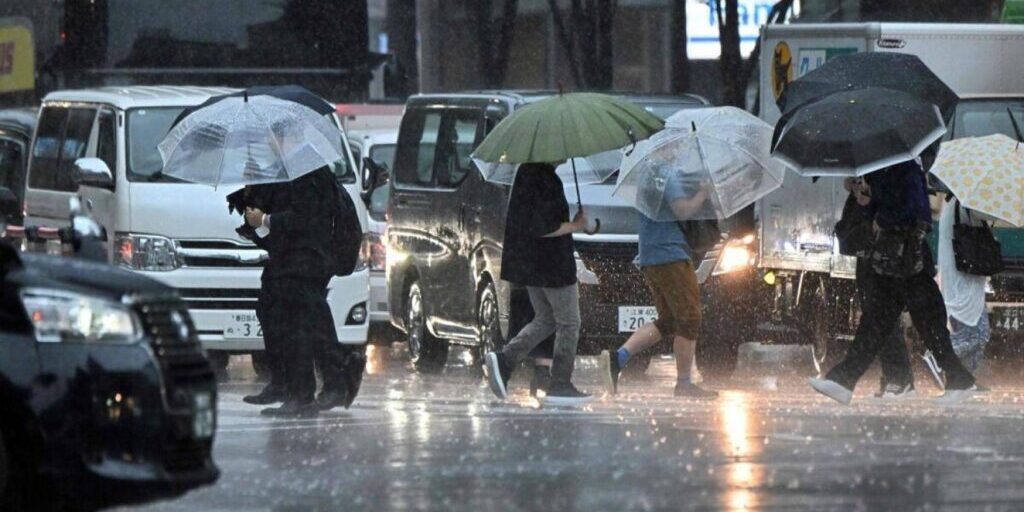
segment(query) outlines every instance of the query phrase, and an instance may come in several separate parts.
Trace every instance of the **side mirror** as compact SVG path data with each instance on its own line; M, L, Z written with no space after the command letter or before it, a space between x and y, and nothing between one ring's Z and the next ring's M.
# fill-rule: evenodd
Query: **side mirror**
M362 160L363 194L364 201L368 201L373 192L388 181L389 177L389 173L386 165L380 164L368 157Z
M0 217L8 217L17 216L20 212L21 206L12 190L6 187L0 187Z
M114 179L111 171L105 162L98 158L81 158L74 161L73 172L73 179L78 186L86 186L113 190L114 186Z

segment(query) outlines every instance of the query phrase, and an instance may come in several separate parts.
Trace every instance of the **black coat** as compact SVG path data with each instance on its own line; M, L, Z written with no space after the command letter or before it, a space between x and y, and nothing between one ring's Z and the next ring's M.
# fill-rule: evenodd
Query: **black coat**
M228 197L229 201L234 208L249 206L260 209L270 215L270 234L264 238L257 237L251 227L244 226L238 232L251 240L269 253L269 261L263 272L262 280L281 278L309 278L322 279L332 274L330 262L330 244L333 218L338 209L337 198L333 174L326 166L291 182L251 186Z

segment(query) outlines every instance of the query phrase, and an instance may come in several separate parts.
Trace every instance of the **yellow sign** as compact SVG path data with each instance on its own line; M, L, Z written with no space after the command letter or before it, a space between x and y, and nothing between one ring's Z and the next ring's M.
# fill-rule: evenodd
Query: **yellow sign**
M794 77L793 64L793 57L789 46L784 42L779 42L774 49L771 70L772 86L775 99L778 100L785 90L788 83L792 82Z
M0 19L0 94L34 89L35 55L31 24L23 18Z

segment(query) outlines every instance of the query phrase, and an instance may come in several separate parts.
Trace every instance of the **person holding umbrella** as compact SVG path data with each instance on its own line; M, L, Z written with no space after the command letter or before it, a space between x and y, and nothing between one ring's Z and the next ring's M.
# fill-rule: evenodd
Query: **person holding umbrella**
M715 398L718 393L700 388L691 380L690 369L701 325L701 303L699 286L693 262L700 259L693 255L719 243L718 239L702 241L686 232L683 221L724 219L779 187L785 171L769 154L771 127L748 113L732 107L697 109L678 113L667 120L666 129L631 149L623 162L615 194L638 209L639 263L657 310L657 320L640 328L616 352L603 351L601 358L608 393L617 393L619 375L632 356L652 347L666 337L672 339L677 371L676 397L703 399Z
M306 417L316 415L319 410L352 403L363 370L358 357L342 357L326 296L328 282L343 258L334 254L338 241L334 239L339 226L351 226L353 219L345 217L331 165L346 157L339 130L325 117L334 112L333 106L303 88L293 86L277 88L256 88L212 99L183 113L158 148L164 161L163 174L187 181L211 185L241 185L245 188L228 196L229 209L244 210L245 225L239 229L239 235L253 240L271 256L262 274L262 285L257 312L263 328L266 348L274 365L270 384L259 394L246 397L246 402L261 405L283 402L281 406L261 410L263 415L281 417ZM325 385L319 404L315 400L314 358L320 363Z
M635 105L602 94L579 93L557 95L522 108L503 120L475 151L473 157L482 163L480 170L488 180L503 166L518 164L508 207L501 270L501 279L526 286L535 317L503 349L485 354L489 386L498 398L507 399L509 381L514 370L532 349L553 333L555 337L550 386L544 398L546 404L576 406L589 400L591 396L578 390L571 381L579 335L580 319L573 240L573 233L596 232L588 228L589 221L580 201L578 173L572 160L573 179L577 188L577 213L571 221L563 183L555 168L564 161L624 147L634 140L645 138L663 126L659 119Z

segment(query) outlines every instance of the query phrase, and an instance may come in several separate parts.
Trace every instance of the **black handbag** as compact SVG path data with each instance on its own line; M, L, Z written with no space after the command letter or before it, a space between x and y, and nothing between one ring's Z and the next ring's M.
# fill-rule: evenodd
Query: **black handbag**
M926 223L919 223L915 228L879 229L875 234L870 255L870 262L874 271L879 275L902 278L914 276L924 270L924 239L930 225Z
M692 253L697 254L703 254L713 249L721 240L721 232L719 228L717 220L711 219L693 220L677 221L677 222L685 237Z
M838 242L840 254L848 256L861 257L868 257L870 253L874 240L871 215L864 208L857 204L856 199L852 193L848 197L844 205L841 217L834 229L834 233Z
M985 221L981 221L981 226L974 226L970 224L961 224L960 215L960 204L957 200L953 205L955 212L955 222L953 228L953 238L952 242L955 262L957 270L968 274L984 276L991 276L1004 270L1004 264L1002 259L1001 244L994 238L991 228ZM970 220L970 211L968 210L968 220Z

